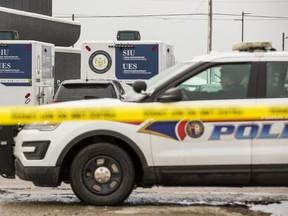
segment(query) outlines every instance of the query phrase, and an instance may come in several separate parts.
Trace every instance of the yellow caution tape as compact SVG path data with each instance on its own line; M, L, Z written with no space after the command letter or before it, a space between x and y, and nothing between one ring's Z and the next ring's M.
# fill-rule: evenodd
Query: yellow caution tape
M137 122L149 119L165 121L180 120L184 118L205 121L234 121L280 119L288 119L288 106L284 106L282 105L270 107L258 106L224 107L215 106L213 107L190 107L178 106L176 107L168 104L155 106L151 104L150 106L144 105L146 106L123 107L125 106L120 107L92 108L63 108L50 106L46 107L0 107L0 125L12 125L20 123L26 123L47 121L52 122L85 120L108 120L126 122Z

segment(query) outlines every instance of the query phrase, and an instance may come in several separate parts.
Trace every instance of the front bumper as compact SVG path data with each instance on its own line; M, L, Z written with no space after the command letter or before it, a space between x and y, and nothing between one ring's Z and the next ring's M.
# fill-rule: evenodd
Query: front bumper
M48 187L56 187L60 185L61 183L59 176L60 172L60 167L24 167L20 160L16 158L15 161L15 166L16 174L19 178L23 180L32 181L35 186Z

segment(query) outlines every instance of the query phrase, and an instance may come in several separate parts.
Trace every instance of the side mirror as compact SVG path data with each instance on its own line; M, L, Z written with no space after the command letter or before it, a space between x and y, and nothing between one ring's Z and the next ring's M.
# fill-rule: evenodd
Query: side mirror
M143 91L145 92L147 88L147 85L145 81L139 80L140 81L136 81L132 84L134 85L132 86L134 91L137 93L142 93Z
M169 89L158 97L157 100L159 102L174 102L181 101L182 99L182 92L180 88L176 87L177 88L173 88Z
M61 83L61 80L57 80L56 83L57 87L59 87Z

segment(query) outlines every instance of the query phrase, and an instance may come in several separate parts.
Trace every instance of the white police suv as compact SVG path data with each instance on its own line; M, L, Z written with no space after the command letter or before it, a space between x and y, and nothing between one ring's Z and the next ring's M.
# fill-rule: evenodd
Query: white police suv
M288 121L280 116L271 116L266 119L257 120L253 119L215 120L190 119L185 116L180 120L169 120L161 121L150 119L143 121L105 121L101 120L81 121L64 121L57 124L37 123L26 125L15 138L16 143L14 150L16 174L22 179L31 181L38 186L58 186L63 182L70 183L75 194L85 203L95 205L115 205L126 199L135 187L170 186L288 186ZM139 81L134 83L134 90L125 94L122 99L103 99L62 103L51 105L57 107L110 107L119 108L135 106L168 106L211 107L215 105L228 106L259 106L288 105L288 52L275 52L269 43L250 43L237 47L233 52L212 54L196 58L188 62L180 63L145 82Z

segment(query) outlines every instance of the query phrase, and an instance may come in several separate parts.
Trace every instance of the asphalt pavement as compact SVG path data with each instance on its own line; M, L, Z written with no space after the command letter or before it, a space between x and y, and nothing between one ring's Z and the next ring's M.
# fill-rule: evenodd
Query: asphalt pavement
M193 187L174 187L170 188L158 187L154 187L150 189L136 188L125 202L118 206L91 206L81 203L71 190L70 185L64 184L56 188L43 188L34 186L32 183L17 179L5 179L0 176L0 208L2 216L27 215L60 216L61 215L79 215L84 216L95 215L99 216L114 215L120 216L127 215L151 216L156 214L159 215L172 215L187 216L195 215L199 216L216 215L222 216L233 215L237 216L244 215L288 215L288 187Z

